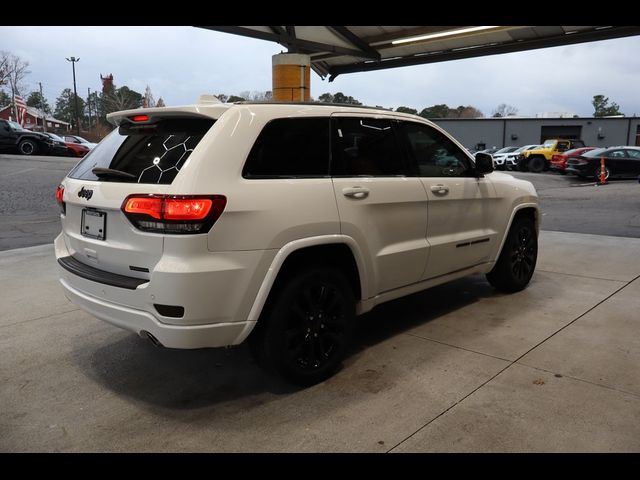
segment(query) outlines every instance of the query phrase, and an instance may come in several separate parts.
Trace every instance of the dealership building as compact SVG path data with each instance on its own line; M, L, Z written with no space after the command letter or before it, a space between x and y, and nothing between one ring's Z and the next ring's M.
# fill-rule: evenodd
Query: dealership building
M585 117L561 118L534 118L505 117L501 118L455 119L433 119L433 121L451 134L466 147L480 150L485 148L514 146L541 143L550 138L582 139L589 146L601 147L625 145L640 146L640 117L605 117L601 118Z

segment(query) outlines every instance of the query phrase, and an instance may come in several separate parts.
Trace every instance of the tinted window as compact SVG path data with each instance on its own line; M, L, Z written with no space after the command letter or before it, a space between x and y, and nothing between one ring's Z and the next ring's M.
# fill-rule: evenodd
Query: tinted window
M628 149L626 152L628 157L638 160L640 160L640 150L636 150Z
M329 164L329 132L330 122L329 117L323 118L290 118L273 120L266 125L253 146L242 173L245 178L313 177L328 176Z
M403 122L401 129L406 138L411 152L417 164L419 175L425 177L447 177L466 176L470 166L468 157L453 141L437 130L428 126L410 122Z
M109 134L98 146L88 153L80 163L69 173L69 177L76 179L159 184L170 184L204 135L213 124L215 120L201 119L166 119L152 125L125 125ZM134 175L133 179L111 176L98 178L92 171L96 167L117 170Z
M408 174L391 120L364 118L347 118L339 117L334 120L332 132L333 136L332 175L362 176L393 176L404 175Z
M612 158L626 158L625 152L622 150L614 150L609 152L608 151L607 157Z

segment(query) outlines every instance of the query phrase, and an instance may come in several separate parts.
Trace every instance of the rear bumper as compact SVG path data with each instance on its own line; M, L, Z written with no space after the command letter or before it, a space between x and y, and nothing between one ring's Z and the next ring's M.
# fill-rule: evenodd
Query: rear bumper
M565 169L566 172L580 176L589 176L589 169L584 166L567 165Z
M108 302L81 291L71 286L63 277L60 282L63 287L66 297L72 302L94 316L116 326L143 336L145 332L149 332L164 346L169 348L188 349L234 345L242 342L249 334L255 323L250 321L201 325L183 326L163 324L149 313Z
M200 239L197 249L182 248L181 255L166 253L155 266L149 278L143 279L112 274L99 265L92 266L71 259L79 255L67 247L63 233L55 239L55 251L58 262L58 275L67 297L74 303L93 315L112 324L139 334L144 331L149 332L165 346L175 348L219 347L241 343L250 332L255 323L247 320L262 280L272 261L276 251L251 251L209 252L206 248L206 239ZM165 250L169 250L172 240L166 239ZM174 314L182 308L182 315ZM190 245L182 243L183 248ZM172 310L165 307L177 307Z

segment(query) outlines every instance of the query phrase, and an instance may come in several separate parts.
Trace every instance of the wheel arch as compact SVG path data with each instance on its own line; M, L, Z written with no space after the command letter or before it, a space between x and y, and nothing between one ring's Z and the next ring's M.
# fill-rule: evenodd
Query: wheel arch
M304 265L316 264L327 265L332 265L338 268L344 273L353 289L357 302L367 298L368 288L366 266L357 243L351 237L343 235L329 235L297 240L288 243L279 250L271 264L261 284L248 316L248 321L257 321L268 302L272 293L276 292L282 283L292 272L297 271Z
M497 261L501 253L510 230L515 220L523 216L531 218L534 222L536 231L536 235L539 235L540 227L540 212L539 205L535 203L521 203L513 209L508 223L505 229L498 249L495 255L494 261Z

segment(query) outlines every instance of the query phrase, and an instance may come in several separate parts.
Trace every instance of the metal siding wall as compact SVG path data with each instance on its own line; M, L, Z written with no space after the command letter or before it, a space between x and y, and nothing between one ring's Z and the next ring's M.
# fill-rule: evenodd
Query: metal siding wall
M503 126L503 119L484 119L472 120L438 119L433 121L451 134L466 147L474 147L479 143L485 143L487 148L507 146L517 146L540 143L541 126L582 126L582 131L581 137L588 146L604 147L618 145L634 145L637 129L640 124L640 118L632 118L628 139L627 134L629 123L629 118L616 118L606 119L600 118L574 119L570 118L554 119L541 119L532 120L518 119L507 119L505 135L505 145L502 144ZM598 138L598 133L604 134L604 138ZM516 135L517 139L512 139L512 135Z
M485 143L487 148L498 147L502 147L502 122L498 122L481 120L466 120L462 121L447 119L441 120L432 120L438 125L449 133L467 148L473 148L479 143Z

